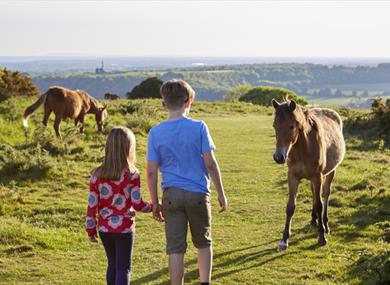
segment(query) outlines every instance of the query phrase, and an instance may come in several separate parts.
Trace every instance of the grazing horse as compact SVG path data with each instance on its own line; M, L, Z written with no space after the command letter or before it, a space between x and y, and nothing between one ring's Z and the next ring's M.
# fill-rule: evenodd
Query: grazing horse
M318 245L322 246L327 243L324 233L329 233L328 218L328 205L331 183L335 175L335 171L337 167L343 159L345 152L345 144L342 132L342 121L339 115L335 111L328 109L315 108L307 109L297 104L293 101L286 100L286 102L280 103L273 99L272 103L275 109L275 116L273 125L276 135L276 150L273 157L278 164L284 164L287 160L288 170L288 186L289 190L288 201L286 211L286 220L285 227L282 239L279 243L278 251L287 249L290 235L292 217L295 211L298 186L302 177L311 181L311 187L313 194L312 225L317 225L316 221L318 217L318 235L319 233Z
M115 100L120 99L120 96L119 96L115 94L109 93L105 93L104 98L104 99L109 100Z
M46 128L51 111L55 113L54 127L57 137L61 137L59 127L61 120L64 119L70 118L75 120L75 127L80 123L80 132L83 133L84 127L84 118L87 113L95 114L95 117L99 132L103 131L103 123L107 115L106 106L101 105L100 103L84 91L80 90L72 90L61 87L55 86L49 88L45 93L41 95L39 99L25 110L24 115L23 124L27 129L28 125L28 117L44 103L44 111L43 124Z

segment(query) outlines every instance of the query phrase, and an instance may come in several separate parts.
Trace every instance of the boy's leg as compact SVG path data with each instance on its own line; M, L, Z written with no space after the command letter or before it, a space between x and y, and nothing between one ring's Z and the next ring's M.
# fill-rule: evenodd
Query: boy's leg
M184 198L184 190L173 188L164 189L162 204L163 208L163 213L165 220L165 229L167 246L166 247L166 251L169 256L169 268L171 283L173 285L181 285L184 281L184 253L186 252L187 244L186 240L187 230L187 219L183 204Z
M100 237L106 253L108 263L106 275L107 285L115 285L116 273L116 258L115 241L116 240L112 239L111 233L107 233L99 232Z
M180 285L184 284L184 254L174 253L170 254L169 255L169 271L170 275L171 285Z
M190 226L193 244L198 250L198 264L200 279L201 283L209 283L211 279L212 264L211 227L211 216L210 197L202 193L188 192L186 194L186 210Z
M116 281L115 285L128 285L130 281L132 256L134 240L134 233L125 233L123 234L116 234Z
M203 248L198 248L198 265L200 278L200 282L203 283L209 283L211 280L212 260L213 253L212 250L212 246L207 247Z

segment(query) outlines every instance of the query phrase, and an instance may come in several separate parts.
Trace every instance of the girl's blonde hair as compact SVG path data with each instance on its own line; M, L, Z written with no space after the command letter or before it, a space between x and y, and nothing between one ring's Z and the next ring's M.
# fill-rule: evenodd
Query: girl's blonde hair
M131 173L139 170L135 167L136 159L136 141L135 136L131 130L125 127L115 127L110 130L108 135L106 144L105 149L105 156L103 164L98 168L99 176L104 179L117 180L121 179L121 174L124 168L128 168Z

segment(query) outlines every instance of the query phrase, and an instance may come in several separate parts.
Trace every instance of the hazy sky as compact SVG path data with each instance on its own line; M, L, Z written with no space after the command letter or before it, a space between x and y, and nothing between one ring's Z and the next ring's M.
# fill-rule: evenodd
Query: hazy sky
M27 55L80 55L103 56L208 56L291 57L390 57L390 2L381 1L187 1L77 1L12 1L0 2L0 56Z

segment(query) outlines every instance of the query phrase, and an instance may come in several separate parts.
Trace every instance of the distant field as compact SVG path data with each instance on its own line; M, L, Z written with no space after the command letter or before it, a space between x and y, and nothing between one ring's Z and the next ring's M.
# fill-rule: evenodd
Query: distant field
M241 103L227 104L195 103L191 116L206 120L217 146L216 155L220 165L230 208L228 212L219 214L215 193L212 189L214 257L213 284L374 284L389 281L390 237L390 151L359 150L359 141L352 138L348 140L347 157L337 171L330 202L330 233L328 246L318 248L316 231L309 226L312 199L308 184L303 182L299 191L297 209L292 225L291 247L285 252L277 253L276 248L284 227L287 194L286 167L273 163L274 139L272 124L272 110ZM88 189L89 171L101 161L105 137L95 134L93 119L88 117L85 136L78 135L71 123L61 125L65 141L54 140L51 122L44 139L37 129L42 115L41 111L33 115L29 131L25 136L21 124L21 112L29 102L17 101L0 104L0 284L73 284L104 284L106 261L102 245L89 244L83 225ZM153 220L149 214L138 214L133 264L132 284L168 284L167 260L164 251L163 225ZM129 102L123 101L110 103L108 128L118 124L132 127L137 132L138 146L138 166L141 172L142 184L145 185L145 160L146 130L164 116L158 100ZM186 284L197 284L196 254L191 244L186 257ZM143 196L148 199L147 189L143 186Z

